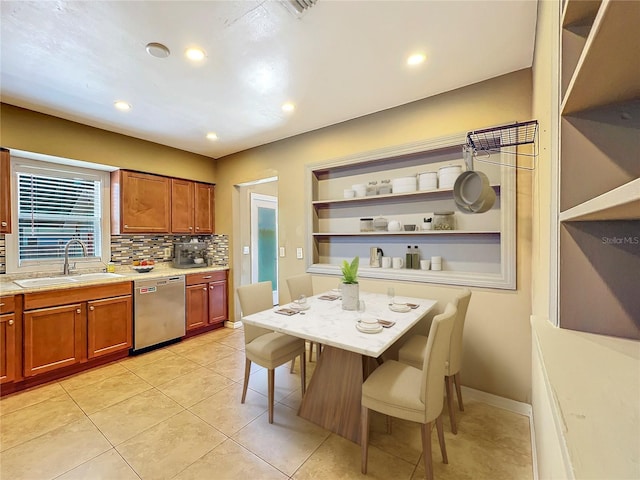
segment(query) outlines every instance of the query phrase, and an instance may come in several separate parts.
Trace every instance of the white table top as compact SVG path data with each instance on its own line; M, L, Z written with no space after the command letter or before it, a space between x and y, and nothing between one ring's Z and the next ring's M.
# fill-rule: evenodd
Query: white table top
M377 358L414 325L437 304L435 300L396 296L395 301L399 303L412 303L420 306L405 313L392 312L388 307L388 299L386 294L367 293L360 291L360 299L365 301L366 311L363 315L397 322L391 328L383 328L380 333L364 333L355 328L360 316L359 312L342 310L342 303L340 299L331 301L318 299L322 294L308 298L310 308L304 312L289 316L276 313L274 311L292 304L284 305L243 317L245 323L296 336L308 340ZM326 294L335 294L335 292L326 292Z

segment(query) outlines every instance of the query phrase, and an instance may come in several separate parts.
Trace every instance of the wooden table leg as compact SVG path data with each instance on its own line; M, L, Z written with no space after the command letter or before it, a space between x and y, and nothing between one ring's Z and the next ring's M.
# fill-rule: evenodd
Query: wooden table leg
M368 358L356 353L332 347L325 345L304 397L298 415L356 443L360 443L360 421L362 386L364 378L364 368Z

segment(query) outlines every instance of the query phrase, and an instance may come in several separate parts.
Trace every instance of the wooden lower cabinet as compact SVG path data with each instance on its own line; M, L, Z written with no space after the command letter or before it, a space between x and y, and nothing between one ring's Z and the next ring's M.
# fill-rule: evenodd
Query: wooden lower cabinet
M28 377L76 364L86 359L86 349L84 340L86 333L86 317L81 303L33 310L24 312L24 376Z
M93 287L85 287L48 292L25 294L24 307L24 377L31 377L121 351L127 351L132 345L132 307L131 282ZM75 303L59 305L70 300Z
M186 280L187 285L186 290L186 327L187 331L213 325L220 324L228 320L227 275L227 271L219 271L217 272L203 273L187 275Z
M11 382L15 379L16 366L15 345L15 313L6 314L0 315L0 384L4 383Z
M132 345L132 300L131 295L86 302L88 306L87 315L88 358L91 359L122 350L128 350Z

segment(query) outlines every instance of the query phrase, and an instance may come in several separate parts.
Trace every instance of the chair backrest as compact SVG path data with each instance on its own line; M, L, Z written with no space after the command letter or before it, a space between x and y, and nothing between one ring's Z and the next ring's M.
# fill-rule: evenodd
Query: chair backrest
M467 311L471 296L471 291L468 289L463 289L456 297L452 303L456 306L457 312L451 337L449 360L445 374L448 375L453 375L459 372L461 368L462 358L462 354L463 332Z
M272 285L271 280L257 283L244 285L237 288L237 292L243 317L244 316L273 308L273 300ZM246 324L244 324L245 343L249 343L256 338L263 335L271 332L271 330Z
M292 300L296 300L302 295L309 297L313 295L312 276L309 274L303 274L287 278L287 284L291 299Z
M449 354L450 339L457 310L453 304L449 303L442 314L435 316L431 324L422 371L423 375L420 397L425 404L425 422L430 422L439 416L442 410L444 393L444 379L446 364Z

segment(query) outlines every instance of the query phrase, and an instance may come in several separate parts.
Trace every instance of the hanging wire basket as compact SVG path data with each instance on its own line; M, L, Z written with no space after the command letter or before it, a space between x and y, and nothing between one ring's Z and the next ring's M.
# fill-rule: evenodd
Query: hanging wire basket
M538 120L532 120L525 122L506 125L468 132L467 135L467 144L474 150L474 156L480 161L530 170L534 170L535 166L531 167L527 167L488 161L491 152L500 152L531 157L535 159L538 155ZM513 151L505 150L501 150L507 147L515 147L524 145L531 145L531 152L519 151L513 148ZM486 152L488 155L484 158L478 157L478 153Z

